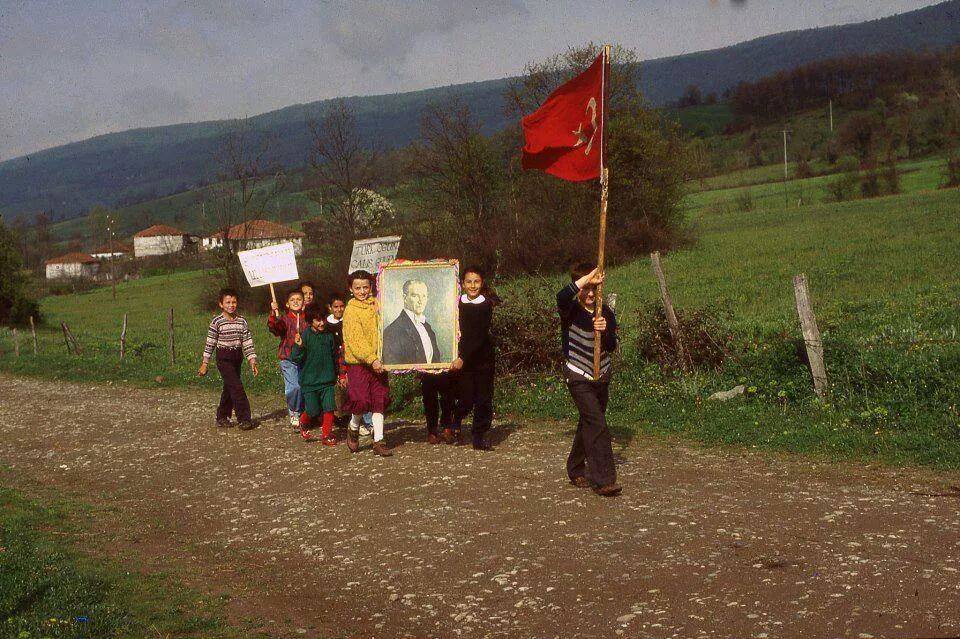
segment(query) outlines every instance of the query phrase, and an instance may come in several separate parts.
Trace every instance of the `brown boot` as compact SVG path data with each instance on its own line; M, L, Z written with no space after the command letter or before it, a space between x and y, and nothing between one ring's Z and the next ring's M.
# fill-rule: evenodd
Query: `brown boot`
M593 487L593 491L597 494L606 497L611 497L619 495L622 491L622 487L617 484L607 484L609 485Z
M449 428L444 428L440 436L444 444L453 444L456 438L453 429Z
M347 434L346 442L347 446L351 453L356 453L359 449L358 432L348 429Z
M378 456L385 457L389 457L394 455L392 451L389 447L388 448L383 440L373 442L372 448L373 452Z
M435 434L437 433L430 432L428 435L428 443L432 445L436 445L443 442L440 435Z

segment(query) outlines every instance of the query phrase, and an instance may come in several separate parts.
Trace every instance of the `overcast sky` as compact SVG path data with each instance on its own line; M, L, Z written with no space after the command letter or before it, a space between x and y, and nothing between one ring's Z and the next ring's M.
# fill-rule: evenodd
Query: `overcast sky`
M366 0L345 3L290 0L246 0L234 2L149 0L52 2L41 0L0 0L0 160L104 133L138 127L252 115L293 104L346 95L389 93L516 75L528 61L539 60L572 44L609 41L635 48L644 59L714 48L777 32L868 20L937 3L929 0L637 0L629 2L486 0L475 3Z

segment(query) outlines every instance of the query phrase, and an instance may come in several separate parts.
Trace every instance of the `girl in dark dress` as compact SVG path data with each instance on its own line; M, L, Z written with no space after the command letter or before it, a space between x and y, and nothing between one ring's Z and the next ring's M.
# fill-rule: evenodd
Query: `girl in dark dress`
M495 343L490 331L494 306L500 302L485 284L482 271L476 267L469 267L462 272L462 294L459 301L460 335L458 358L452 365L452 370L457 371L457 398L451 435L459 442L463 442L461 428L464 417L473 412L472 444L474 449L485 451L492 450L486 436L492 424L495 365Z

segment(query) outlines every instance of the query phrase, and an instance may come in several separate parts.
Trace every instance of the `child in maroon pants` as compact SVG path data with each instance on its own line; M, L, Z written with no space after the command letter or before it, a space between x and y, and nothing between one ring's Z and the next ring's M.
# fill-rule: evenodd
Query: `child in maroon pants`
M243 358L247 359L255 377L259 373L252 335L245 319L237 313L238 295L234 289L226 288L220 290L218 305L223 312L211 321L198 374L204 377L207 373L209 360L216 354L216 365L222 377L224 386L216 416L217 427L228 427L232 425L229 420L232 413L236 414L239 427L244 430L252 429L254 425L251 419L250 405L242 384L240 374Z

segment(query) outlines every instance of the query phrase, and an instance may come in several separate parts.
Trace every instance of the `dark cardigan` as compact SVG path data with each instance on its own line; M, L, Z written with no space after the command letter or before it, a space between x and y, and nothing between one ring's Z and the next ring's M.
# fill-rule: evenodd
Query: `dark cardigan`
M459 302L460 337L458 353L464 363L463 370L487 370L495 367L495 343L490 331L493 313L493 304L488 296L484 301L478 304Z

